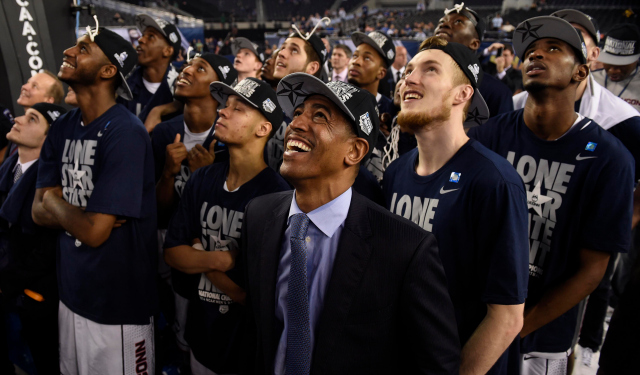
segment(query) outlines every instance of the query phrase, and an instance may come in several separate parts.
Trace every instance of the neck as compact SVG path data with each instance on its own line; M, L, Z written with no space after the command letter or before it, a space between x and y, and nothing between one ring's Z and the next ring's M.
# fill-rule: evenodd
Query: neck
M347 68L347 66L344 66L342 69L338 69L334 67L334 71L336 75L341 75Z
M235 190L252 179L267 167L264 159L263 152L265 144L264 140L259 139L255 142L239 146L232 145L228 145L229 153L229 171L227 177L227 187L229 191Z
M147 81L152 83L156 83L161 82L166 72L169 65L169 61L161 60L159 61L150 63L150 64L143 67L143 78Z
M18 147L18 159L21 164L24 164L37 159L39 158L41 147L35 148L31 148L20 145Z
M437 124L432 124L431 129L426 130L422 130L415 132L419 152L418 163L416 167L416 173L421 176L427 176L437 171L445 165L458 151L462 146L468 142L469 138L465 133L461 118L457 119L450 119L445 122Z
M355 178L354 170L350 168L335 175L328 178L324 178L320 181L313 179L301 181L295 181L293 184L296 191L296 202L298 206L304 213L308 213L330 202L342 194L353 185Z
M582 98L587 87L588 80L591 78L587 77L588 78L579 83L578 87L577 88L575 100L576 102Z
M402 68L402 66L397 67L394 65L391 66L397 71L400 71Z
M104 113L114 105L116 104L115 93L111 87L112 83L108 82L103 85L82 86L78 85L71 86L75 90L79 109L80 107L82 118L85 125L89 124Z
M256 76L256 72L238 72L238 75L237 82L240 82L245 79L250 77L257 78Z
M575 93L571 90L558 91L546 89L536 92L530 92L526 102L523 115L525 124L535 135L544 140L553 140L557 139L569 130L577 118L577 115L574 109L575 103Z
M360 90L361 89L368 91L376 97L378 92L379 80L376 80L366 85L360 86Z
M216 118L218 103L210 96L200 98L191 98L185 101L184 112L184 119L187 126L192 133L201 133L210 129Z

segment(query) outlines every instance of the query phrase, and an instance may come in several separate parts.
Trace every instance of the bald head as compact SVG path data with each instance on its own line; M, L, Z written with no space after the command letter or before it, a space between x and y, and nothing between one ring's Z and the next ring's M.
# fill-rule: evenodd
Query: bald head
M397 70L399 70L407 64L407 49L403 46L395 46L396 50L396 55L395 60L392 66Z

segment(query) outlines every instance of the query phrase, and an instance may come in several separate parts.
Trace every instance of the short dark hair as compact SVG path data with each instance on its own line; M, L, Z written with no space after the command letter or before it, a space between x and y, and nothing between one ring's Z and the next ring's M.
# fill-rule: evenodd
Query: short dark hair
M349 59L352 55L352 51L347 45L343 44L336 44L334 47L334 49L338 48L343 50Z
M309 42L303 39L304 43L304 48L305 52L307 55L307 59L306 64L305 66L312 62L316 61L319 65L319 69L312 75L319 79L322 72L323 66L323 65L322 61L317 53L314 49Z

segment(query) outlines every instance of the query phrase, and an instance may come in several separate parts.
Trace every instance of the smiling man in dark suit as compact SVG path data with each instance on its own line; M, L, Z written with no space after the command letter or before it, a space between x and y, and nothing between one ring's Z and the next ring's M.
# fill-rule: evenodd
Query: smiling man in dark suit
M294 192L279 193L257 198L247 205L243 221L242 252L247 271L247 302L249 314L250 361L255 361L251 370L258 373L293 374L328 373L411 373L452 374L458 372L460 349L452 303L447 293L446 280L434 237L409 221L394 215L356 193L351 188L362 160L369 154L379 128L375 97L367 91L343 82L324 83L309 74L296 73L283 78L278 88L278 98L286 116L293 119L285 134L285 150L281 173L295 188Z

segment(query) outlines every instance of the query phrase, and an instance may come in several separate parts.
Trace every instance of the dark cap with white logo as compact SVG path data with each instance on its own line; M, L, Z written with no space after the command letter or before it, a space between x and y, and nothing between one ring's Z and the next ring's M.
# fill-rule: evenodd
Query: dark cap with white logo
M121 77L121 83L115 92L120 96L127 100L132 100L133 96L127 83L126 78L136 66L138 59L136 51L130 41L127 41L118 34L101 26L98 30L98 34L93 36L93 40L103 52L112 64L116 66Z
M574 23L579 25L583 27L593 39L596 45L600 42L600 34L597 22L594 18L584 13L577 10L571 9L563 9L565 10L560 10L553 13L550 15L553 16L558 17L563 19L570 23Z
M534 42L540 39L548 38L552 38L560 40L568 44L575 50L577 56L583 64L587 62L587 50L584 41L580 32L567 21L561 18L554 16L541 16L528 19L518 25L514 33L512 41L514 49L517 55L521 59L525 58L524 54L529 46Z
M598 61L608 64L615 65L628 65L638 61L640 57L640 31L636 25L632 24L621 24L614 27L607 33L604 46L599 56Z
M474 94L470 105L468 109L467 116L464 125L465 129L481 125L489 119L490 113L488 108L478 88L482 82L483 74L479 61L472 50L461 44L453 42L448 42L445 46L433 45L422 49L417 53L431 49L437 49L442 51L449 55L456 63L469 80L471 85L474 89Z
M214 70L218 76L219 81L229 85L233 84L237 78L237 72L230 61L226 57L219 55L211 53L205 53L201 54L196 54L193 58L201 58L205 60Z
M364 43L369 45L375 49L382 57L389 68L394 63L396 54L395 46L391 38L384 34L378 31L373 31L368 34L360 32L355 32L350 36L356 48L359 45Z
M379 116L376 99L371 93L344 82L336 81L326 83L311 75L304 73L292 73L282 79L276 88L278 100L284 111L285 116L293 118L293 111L312 95L321 95L333 102L344 114L351 123L358 137L365 139L369 146L369 151L365 159L370 155L378 139L379 125Z
M173 59L175 58L179 52L181 44L181 38L177 28L175 25L163 19L159 18L155 19L149 15L143 14L137 14L135 20L136 26L143 34L147 27L152 27L160 32L174 49Z
M58 117L67 112L66 109L58 105L53 104L45 102L41 102L33 105L31 108L37 111L44 116L50 126Z
M263 53L258 53L258 45L253 43L249 39L242 37L238 37L233 39L231 47L234 57L241 49L247 49L251 51L260 61L260 62L264 62L265 58Z
M325 63L328 57L328 52L324 44L319 36L315 34L308 35L303 38L298 32L294 32L289 35L289 38L299 38L304 40L310 44L312 48L317 54L321 60L321 64Z
M210 84L210 91L214 99L220 103L222 107L226 106L226 101L230 95L236 95L255 108L271 123L274 128L278 127L282 124L283 118L283 111L278 102L275 91L264 81L251 77L243 80L233 87L222 82L214 82Z

